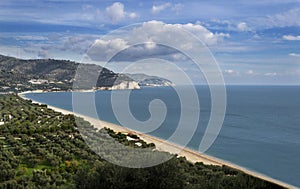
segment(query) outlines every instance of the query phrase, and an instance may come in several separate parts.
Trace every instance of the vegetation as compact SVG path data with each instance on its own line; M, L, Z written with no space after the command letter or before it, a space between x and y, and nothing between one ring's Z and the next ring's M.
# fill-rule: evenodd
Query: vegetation
M66 60L42 59L23 60L11 57L5 56L0 55L0 91L5 92L18 92L32 90L41 90L64 91L72 89L76 71L80 64L78 63ZM89 83L94 83L88 81L89 80L88 76L95 75L98 79L95 87L110 87L114 85L118 84L123 81L134 81L131 78L123 74L118 74L100 66L92 64L85 64L84 68L88 74L76 78L82 81L88 80L86 81ZM85 89L82 85L79 89ZM80 78L82 77L88 77L86 78ZM87 89L91 89L90 87Z
M73 115L63 115L50 109L45 105L32 104L30 101L24 100L14 95L0 95L0 188L87 188L109 188L113 189L124 188L156 188L185 188L189 189L196 188L210 188L214 189L239 188L281 188L280 186L255 178L237 170L226 167L207 165L200 163L193 164L189 162L184 158L175 157L164 163L153 167L141 169L134 169L121 167L110 163L101 158L88 147L79 131ZM143 146L136 146L133 141L126 140L128 134L116 133L109 129L98 131L87 122L81 119L78 120L95 136L102 136L105 138L105 133L110 135L120 142L127 145L132 148L150 148L155 146L152 144L147 144L140 140ZM113 149L115 144L109 144L106 149ZM139 140L138 136L130 135L130 137ZM165 153L150 150L149 153ZM109 156L110 151L103 150L108 153Z
M137 81L140 86L167 86L172 84L170 81L163 78L137 74L128 75L116 73L110 70L100 66L92 64L84 64L81 68L85 74L76 75L76 71L80 64L78 63L66 60L40 59L24 60L0 55L0 92L19 92L31 90L60 91L65 91L75 89L108 88L119 84L123 82L132 82ZM91 81L91 78L98 78L97 82ZM79 82L74 83L75 76ZM133 79L137 77L137 80Z

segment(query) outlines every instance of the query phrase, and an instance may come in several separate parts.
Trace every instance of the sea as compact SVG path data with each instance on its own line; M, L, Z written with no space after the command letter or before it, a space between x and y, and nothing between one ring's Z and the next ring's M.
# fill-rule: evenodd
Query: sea
M205 153L224 160L268 176L295 186L300 187L300 86L226 86L226 93L227 103L224 121L219 134L213 144ZM117 93L120 99L113 98L120 106L128 107L133 117L141 123L150 119L154 119L149 110L149 103L156 99L160 99L166 105L154 107L154 111L164 107L167 109L165 118L157 128L148 134L164 139L169 139L175 131L181 118L183 112L187 115L194 115L194 111L200 111L199 117L196 118L191 116L190 119L199 119L198 125L187 146L192 149L197 150L203 136L211 115L211 94L208 86L195 86L197 92L200 105L191 103L187 106L182 106L181 100L173 87L146 87L139 90L131 90L128 101L122 98L129 92L125 90L111 91L86 92L78 94L83 98L93 95L96 109L99 119L120 125L120 121L113 110L112 102L112 94ZM72 111L72 92L51 92L47 93L26 93L25 97L41 103ZM185 128L188 133L191 130L189 122L186 122Z

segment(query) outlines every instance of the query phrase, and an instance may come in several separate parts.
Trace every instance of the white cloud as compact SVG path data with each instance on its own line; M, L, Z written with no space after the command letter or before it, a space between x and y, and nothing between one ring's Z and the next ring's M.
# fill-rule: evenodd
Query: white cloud
M230 37L230 34L220 33L213 33L201 25L199 24L195 24L190 23L186 24L175 24L172 26L171 24L167 24L167 26L173 27L177 28L176 27L185 29L190 32L192 33L200 39L200 40L209 45L215 44L220 40Z
M240 76L240 72L238 71L232 70L234 69L228 69L224 70L224 72L226 75L235 76Z
M137 13L133 12L132 12L128 14L128 17L132 19L134 19L138 17L139 17Z
M19 36L15 37L17 41L18 40L22 40L35 41L44 41L48 40L48 37L43 36L39 36L35 35L36 36L26 35L22 35L24 36Z
M218 41L230 36L229 34L219 33L213 33L201 25L199 24L194 24L190 23L184 24L167 24L163 22L154 20L152 21L144 22L140 27L136 28L132 31L132 35L135 36L135 39L140 40L149 39L156 40L170 38L170 40L179 40L181 45L186 45L186 42L179 39L171 39L169 36L173 33L177 33L178 29L182 29L186 30L190 32L200 39L202 41L209 45L212 44L217 44Z
M246 23L244 22L240 22L242 23L237 24L237 29L240 31L250 31L250 29Z
M110 19L113 23L116 23L121 20L125 17L124 5L123 4L119 2L116 2L114 3L110 6L106 8L106 14Z
M248 75L253 75L254 73L254 71L253 70L249 70L245 73Z
M87 4L86 4L82 6L82 8L85 12L85 10L90 10L94 8L94 6Z
M233 74L234 72L234 70L230 69L228 69L224 71L225 73L229 74Z
M172 4L168 2L160 5L153 5L151 11L153 14L157 14L166 9L170 9L178 14L180 10L182 10L184 6L180 3L174 4Z
M23 40L24 46L22 50L24 56L16 56L23 58L50 58L63 59L62 56L66 59L71 59L67 56L71 53L75 54L77 58L78 57L83 55L95 41L95 40L99 38L99 35L85 34L72 34L69 33L65 34L51 34L43 36L38 36L20 35L14 38L18 39ZM33 42L36 40L41 40L37 43ZM81 61L81 58L78 58L77 61Z
M298 8L294 9L292 9L284 13L276 15L274 18L274 21L276 21L280 24L284 25L285 26L295 26L300 25L300 19L299 21L300 13L300 9Z
M181 60L182 61L183 60L187 60L188 58L187 57L180 53L177 53L172 55L172 59L176 61Z
M283 39L293 41L300 40L300 36L284 35L283 38Z
M252 28L261 29L266 29L278 27L287 27L300 26L300 18L299 20L300 14L300 8L292 8L290 10L276 14L258 17L256 18L251 18L248 20L249 24Z
M114 54L119 52L128 47L127 41L124 41L126 40L119 38L115 38L117 39L107 40L97 39L93 45L93 46L88 52L89 56L93 58L100 56L102 60L103 59L107 59L113 56ZM97 57L96 59L98 59Z
M172 10L176 12L178 14L180 10L182 10L184 6L180 3L175 4L172 8Z
M122 20L126 17L133 19L138 17L138 14L134 12L127 13L124 9L124 5L123 4L119 2L115 2L110 6L106 7L105 14L106 12L106 15L110 20L113 24L115 24Z
M93 42L100 37L96 35L91 35L79 34L77 35L70 36L64 37L60 37L62 38L57 40L61 40L62 46L56 45L55 48L57 48L60 50L64 51L68 51L70 50L75 52L81 54L85 53Z
M175 38L172 36L178 36L178 32L184 30L191 32L196 37L201 41L209 45L215 45L224 38L229 36L229 34L219 33L213 33L204 27L198 24L194 24L190 23L186 24L167 24L163 22L159 21L148 21L150 22L145 22L138 27L136 26L131 29L127 29L126 35L122 32L116 35L112 36L108 39L103 39L96 41L92 48L94 48L93 52L89 52L89 54L93 60L101 61L108 57L121 51L130 46L130 48L119 54L117 60L121 60L121 58L130 61L130 60L134 61L142 57L146 58L157 57L163 57L167 59L176 60L184 56L179 55L177 51L171 48L160 45L156 45L162 41L171 41L177 43L182 49L187 50L193 49L194 45L199 42L196 39L195 42L187 42L184 37ZM137 44L142 44L145 43L145 45L139 46L134 46ZM117 37L118 41L115 40Z
M150 41L146 43L145 46L146 49L152 49L156 48L157 44L155 42L151 41Z
M203 23L204 25L214 29L224 31L224 30L228 31L232 31L237 32L235 31L244 32L252 32L255 30L251 28L253 24L247 20L247 23L242 21L243 22L238 22L231 20L212 19L211 19L210 22L204 23Z
M275 76L279 75L275 72L269 72L271 73L266 73L263 75L268 76Z
M177 34L175 33L179 30L177 29L183 29L188 31L195 35L198 39L205 43L209 45L215 44L219 41L226 37L229 37L229 34L219 33L213 33L201 25L199 24L194 24L190 23L184 24L167 24L163 22L153 20L155 21L144 22L142 26L134 30L134 36L136 36L136 39L142 38L143 39L148 39L157 40L170 38L169 40L177 40L179 44L181 44L184 46L188 46L192 47L192 44L188 44L184 41L179 41L183 39L171 39L169 36L173 36L170 34Z
M170 3L163 3L165 4L157 5L158 6L154 5L152 7L152 13L154 13L155 14L160 12L166 9L167 8L171 7L173 5Z
M298 57L300 57L300 54L294 53L290 53L289 56Z
M240 42L226 41L226 43L219 43L216 45L211 46L211 49L215 52L228 53L245 52L256 51L262 48L257 46L253 47L254 46L245 45L245 44Z

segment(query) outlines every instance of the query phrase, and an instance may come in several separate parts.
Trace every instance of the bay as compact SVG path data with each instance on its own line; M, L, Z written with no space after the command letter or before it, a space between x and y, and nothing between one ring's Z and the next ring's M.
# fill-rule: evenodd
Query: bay
M221 130L216 140L206 153L219 158L266 175L290 184L300 187L300 97L300 86L227 86L227 108L224 122ZM142 88L141 90L135 90L131 91L129 105L132 114L138 121L147 121L151 116L149 109L149 103L154 99L159 99L164 102L167 108L167 114L165 119L159 128L149 134L159 137L163 139L168 139L176 130L180 119L181 111L187 112L200 111L199 123L196 131L187 146L192 149L197 150L210 117L211 104L210 93L208 86L196 86L200 103L200 108L191 103L185 110L181 108L180 100L175 90L171 87ZM72 111L72 92L56 92L54 93L29 93L25 95L26 98L60 108ZM111 91L97 91L95 97L95 103L99 119L113 123L120 124L114 113L111 102ZM128 106L123 99L114 99L122 106ZM83 100L86 95L92 95L92 93L81 93ZM187 133L189 133L189 123L187 123L185 128ZM113 91L121 94L126 91ZM176 140L172 142L180 143ZM190 119L196 119L191 116Z

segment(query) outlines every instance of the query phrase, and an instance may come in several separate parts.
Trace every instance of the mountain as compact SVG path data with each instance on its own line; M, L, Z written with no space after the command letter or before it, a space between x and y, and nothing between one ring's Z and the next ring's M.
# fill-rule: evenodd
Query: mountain
M125 74L128 76L139 83L140 86L174 86L174 85L170 80L163 78L155 76L151 76L144 74Z
M6 91L18 92L22 91L33 90L71 90L73 86L74 79L79 63L67 60L41 59L24 60L6 56L0 55L0 90L5 92ZM114 73L113 71L94 64L84 64L84 68L86 69L86 76L90 76L90 74L95 74L99 75L96 85L97 89L129 89L139 88L138 83L131 78L123 74ZM78 89L92 89L82 86L78 86ZM87 78L78 78L76 79L87 80Z
M170 86L172 83L168 80L159 77L142 74L122 74L116 73L106 68L93 64L83 64L86 74L79 77L76 74L76 70L80 64L72 61L66 60L44 59L36 59L26 60L0 55L0 91L5 92L18 92L32 90L61 91L76 89L80 90L82 89L87 90L92 89L105 90L128 89L138 89L142 86ZM98 78L96 86L90 86L92 82L89 82L89 76ZM77 80L83 81L77 86L73 86L75 75Z

